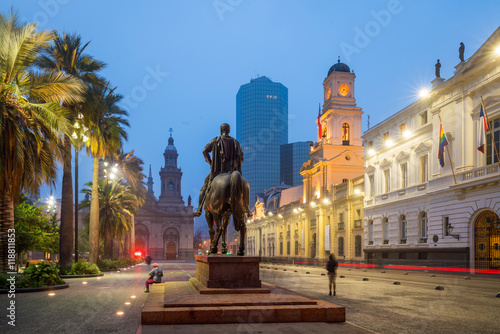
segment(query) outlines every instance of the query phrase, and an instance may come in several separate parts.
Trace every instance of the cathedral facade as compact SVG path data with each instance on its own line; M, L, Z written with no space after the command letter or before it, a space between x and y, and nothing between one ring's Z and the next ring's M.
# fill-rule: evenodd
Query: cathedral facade
M181 185L182 171L177 166L178 153L174 145L174 140L171 133L164 154L165 164L159 172L161 183L161 192L158 199L154 196L153 185L153 180L150 166L148 182L148 192L146 202L136 213L134 217L135 231L135 249L155 259L180 260L189 260L194 259L193 246L193 229L194 219L190 196L186 207L181 194Z

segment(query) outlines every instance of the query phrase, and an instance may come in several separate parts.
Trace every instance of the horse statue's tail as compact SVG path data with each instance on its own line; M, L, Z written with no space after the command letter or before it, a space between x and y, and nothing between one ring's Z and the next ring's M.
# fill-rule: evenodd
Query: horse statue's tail
M242 176L237 170L231 174L230 180L231 202L231 210L233 214L233 218L235 223L235 228L238 232L241 223L244 223L244 214L248 212L249 196L249 192L247 188L248 187L246 182Z

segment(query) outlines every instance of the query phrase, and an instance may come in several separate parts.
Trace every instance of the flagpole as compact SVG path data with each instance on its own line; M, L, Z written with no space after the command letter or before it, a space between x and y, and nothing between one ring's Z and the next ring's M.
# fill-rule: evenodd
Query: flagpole
M488 124L488 128L492 137L493 144L499 167L500 167L500 160L495 141L494 135L491 129L491 125L489 121L488 115L486 109L483 99L481 95L481 100L485 115L487 124ZM484 144L487 145L487 143Z
M451 156L449 152L449 148L447 147L450 145L446 145L446 148L450 163L451 169L452 171L455 184L457 184L456 177L454 171L453 162L452 164ZM446 133L444 130L444 127L442 125L442 121L440 115L438 115L440 122L440 126L443 127L443 131L446 138L447 140Z

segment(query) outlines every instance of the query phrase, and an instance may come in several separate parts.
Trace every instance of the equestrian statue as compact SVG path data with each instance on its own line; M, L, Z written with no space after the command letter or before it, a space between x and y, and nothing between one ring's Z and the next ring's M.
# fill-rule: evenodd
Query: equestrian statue
M240 232L240 246L237 254L243 257L245 249L245 243L244 241L246 229L245 224L246 218L249 213L249 183L242 177L241 168L241 164L243 161L243 153L238 141L229 135L230 127L227 123L223 123L220 128L221 135L212 139L204 148L203 153L205 160L211 165L211 170L205 179L204 186L201 188L197 210L193 216L200 216L204 204L205 216L209 228L209 232L211 240L210 250L210 254L216 254L218 251L218 242L222 235L222 254L227 254L226 234L227 228L232 215L235 230ZM215 223L217 230L214 230Z

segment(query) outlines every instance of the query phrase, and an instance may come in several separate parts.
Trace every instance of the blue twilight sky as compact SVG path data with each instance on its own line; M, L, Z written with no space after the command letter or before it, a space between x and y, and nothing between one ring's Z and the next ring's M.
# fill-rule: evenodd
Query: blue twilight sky
M186 202L190 194L196 206L200 187L209 169L201 154L204 145L219 132L219 125L224 121L232 125L232 135L236 134L235 97L240 85L247 83L254 77L265 75L289 89L289 142L315 140L318 103L323 101L322 83L331 65L337 62L338 55L356 74L356 101L364 111L363 130L367 128L367 114L372 126L413 102L420 87L429 86L434 77L434 65L439 57L442 63L441 76L448 79L459 62L458 53L459 42L465 42L465 58L470 57L499 25L500 1L430 1L392 0L377 1L221 0L134 1L122 0L97 1L57 0L1 0L0 11L5 14L12 6L24 20L40 22L40 28L79 33L84 41L91 41L87 53L109 64L103 73L126 98L123 105L128 111L131 125L126 150L135 150L135 154L144 160L146 173L152 164L155 195L160 193L159 168L164 165L163 156L171 127L183 173L182 194ZM82 153L80 157L80 186L91 179L91 161ZM40 195L49 195L47 188ZM60 193L60 181L55 193Z

